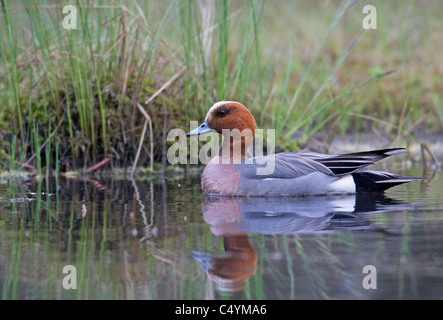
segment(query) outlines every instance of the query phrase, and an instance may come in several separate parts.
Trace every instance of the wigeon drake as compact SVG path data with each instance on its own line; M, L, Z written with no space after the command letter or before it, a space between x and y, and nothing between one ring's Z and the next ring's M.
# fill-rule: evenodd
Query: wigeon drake
M209 195L232 196L299 196L314 195L380 192L394 186L422 178L402 176L386 172L370 170L365 167L389 156L407 152L404 148L394 148L337 155L333 155L305 152L287 152L246 159L247 146L253 141L256 127L254 118L247 108L237 101L222 101L214 104L207 113L205 120L201 125L187 134L187 136L204 134L213 131L223 134L224 138L219 154L208 163L203 172L201 180L202 190ZM260 174L259 169L263 167L262 163L271 164L273 171L266 174Z

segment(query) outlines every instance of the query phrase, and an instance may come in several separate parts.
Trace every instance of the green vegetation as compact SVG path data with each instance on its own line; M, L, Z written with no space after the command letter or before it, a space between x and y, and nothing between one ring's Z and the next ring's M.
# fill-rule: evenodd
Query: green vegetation
M141 105L152 120L152 133L143 136L144 142L137 165L149 165L152 139L154 160L160 163L168 145L164 143L166 134L172 128L189 129L189 121L202 119L213 102L220 100L237 100L248 106L255 115L260 127L276 129L278 150L297 150L305 148L316 134L326 134L325 148L335 135L353 132L382 134L390 139L417 140L441 132L443 120L440 53L443 45L440 41L443 27L440 15L442 4L438 1L417 2L405 1L376 3L378 30L362 30L362 4L354 1L315 3L311 1L168 1L78 1L71 3L77 7L77 30L67 30L62 27L64 3L50 4L43 0L15 1L3 0L0 22L0 168L12 170L26 162L44 173L67 166L76 169L87 168L106 158L111 158L113 167L131 167L134 163L146 119L137 107Z
M432 182L414 183L390 192L393 203L399 202L399 211L358 215L360 223L368 223L366 232L344 224L341 231L326 230L318 232L281 234L264 234L260 232L248 232L248 239L257 256L256 270L244 283L244 288L236 292L223 291L215 280L195 257L195 252L203 252L221 258L227 251L224 237L231 234L230 224L255 221L253 216L243 216L237 221L222 215L217 217L202 208L203 195L197 181L186 178L158 181L80 180L49 178L50 182L45 188L45 180L34 180L24 183L11 180L0 181L0 277L0 299L7 300L66 300L165 299L180 300L203 299L246 299L250 300L283 299L374 299L374 294L381 299L437 298L434 290L420 290L422 284L428 286L430 274L441 278L442 270L435 265L441 262L441 242L435 240L441 233L443 203L439 201L443 185L442 172L438 171ZM371 263L377 266L379 284L386 283L373 291L362 290L363 266ZM76 266L77 290L63 289L63 281L66 275L62 269L67 265ZM406 175L418 176L424 174L417 166L402 172ZM227 203L215 201L222 214L232 207L222 208ZM415 206L428 209L419 211L401 209ZM307 223L302 216L294 216L300 225ZM234 203L240 205L242 199L234 199ZM274 223L279 218L274 216L269 223Z

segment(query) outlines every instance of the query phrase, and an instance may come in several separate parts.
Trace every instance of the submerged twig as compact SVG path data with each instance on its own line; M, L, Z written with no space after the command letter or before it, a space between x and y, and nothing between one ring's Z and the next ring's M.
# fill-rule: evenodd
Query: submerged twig
M153 169L153 140L152 123L151 118L141 106L138 102L136 105L146 118L146 120L143 128L142 135L139 142L139 146L136 155L131 173L131 179L133 176L138 160L141 150L143 143L144 138L146 131L147 126L149 123L150 131L150 164L151 172Z
M110 158L106 158L103 160L91 167L86 170L85 173L89 173L96 170L100 168L106 164L111 160Z
M25 163L22 164L18 161L16 159L14 163L17 165L21 165L23 169L35 170L35 167L29 164Z
M438 163L438 162L435 156L426 143L421 143L422 160L424 167L427 167L426 162L425 151L429 154L434 164L437 165Z

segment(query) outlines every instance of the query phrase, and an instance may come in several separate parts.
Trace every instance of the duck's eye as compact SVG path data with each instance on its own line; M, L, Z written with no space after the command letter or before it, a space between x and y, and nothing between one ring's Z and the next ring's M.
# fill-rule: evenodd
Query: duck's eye
M228 110L224 109L220 109L219 111L218 109L217 116L219 117L223 117L227 115L228 114Z

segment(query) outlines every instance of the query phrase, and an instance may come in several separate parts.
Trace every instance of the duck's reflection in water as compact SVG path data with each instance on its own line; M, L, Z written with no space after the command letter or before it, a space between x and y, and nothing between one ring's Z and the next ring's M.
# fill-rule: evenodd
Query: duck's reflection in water
M225 252L215 255L199 251L193 251L194 259L200 262L202 268L207 272L209 277L216 285L218 290L225 291L238 291L243 289L247 280L254 274L256 270L257 256L255 251L250 242L247 234L243 233L241 234L230 234L223 236L223 241Z
M387 211L411 209L413 206L388 198L383 195L354 194L352 195L315 197L281 198L218 198L206 197L202 203L202 209L205 221L211 225L211 231L215 234L223 237L225 253L214 254L198 251L193 251L193 256L216 285L218 290L225 291L238 291L243 289L246 281L256 272L257 255L249 240L248 233L271 234L284 234L330 232L334 232L342 230L366 230L387 232L381 228L373 226L364 218L368 215Z

